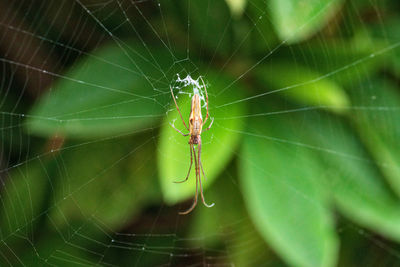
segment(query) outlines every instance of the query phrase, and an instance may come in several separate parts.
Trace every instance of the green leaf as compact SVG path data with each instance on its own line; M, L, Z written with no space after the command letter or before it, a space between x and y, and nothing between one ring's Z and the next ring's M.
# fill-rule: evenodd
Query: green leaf
M229 164L225 171L218 175L223 179L217 179L213 185L207 192L206 197L216 203L218 203L218 207L210 209L195 209L196 215L191 226L191 235L197 237L206 236L208 239L195 239L192 241L199 245L204 245L208 247L217 247L221 245L225 245L219 233L230 230L231 225L236 222L244 220L244 217L247 217L243 201L240 195L241 194L238 187L236 173L232 171L237 169L235 164ZM236 207L233 210L232 207Z
M28 233L32 233L38 221L40 221L40 215L45 209L46 200L49 196L48 191L51 186L51 179L48 175L48 173L54 166L54 162L49 165L43 161L41 165L38 161L31 161L33 162L28 162L21 167L17 167L12 170L7 177L2 189L1 196L0 230L1 238L4 239L17 232Z
M255 76L259 84L273 92L279 93L289 99L304 105L311 105L325 108L335 112L343 112L345 107L348 107L349 101L346 92L339 85L316 72L305 67L291 63L277 63L260 67L254 73Z
M239 222L237 221L234 226L235 227L231 234L227 239L231 241L227 244L227 251L229 251L229 255L231 260L234 264L234 266L264 266L267 262L269 266L283 266L281 260L279 259L261 236L259 232L255 229L254 224L250 221L248 217L246 217Z
M329 195L324 185L323 178L324 170L312 150L301 144L303 135L299 135L299 130L296 120L281 120L280 115L277 119L252 119L248 127L251 131L244 139L243 151L241 159L241 173L240 178L244 199L253 222L262 236L269 244L289 265L300 266L331 266L335 265L338 252L338 242L328 199Z
M374 41L367 35L362 32L358 32L355 36L350 39L334 39L324 40L323 44L319 40L314 40L309 42L293 45L289 47L284 47L272 55L271 62L278 61L291 61L295 59L296 63L318 71L320 76L328 75L328 80L335 82L343 86L353 86L355 82L359 83L369 77L374 73L378 72L384 61L387 57L386 53L382 54L378 54L372 57L371 55L382 49L384 46L383 42Z
M231 56L232 52L236 48L233 44L232 16L226 1L219 1L207 0L205 1L162 1L161 8L164 13L173 14L167 19L175 20L171 26L170 31L166 37L171 40L171 32L175 34L174 40L182 51L187 51L189 57L205 54L209 54L212 58L217 55L227 57Z
M280 0L271 0L269 4L270 8L272 20L278 34L282 40L291 43L299 42L309 37L314 34L327 24L331 17L333 17L341 5L342 0L313 0L309 1L295 0L288 0L284 1Z
M1 131L1 141L0 145L3 149L2 154L5 155L12 155L9 153L14 153L18 156L24 154L28 145L33 145L28 142L29 139L24 131L23 127L19 127L23 124L23 118L22 114L26 112L23 108L27 103L21 102L22 100L17 98L10 92L11 88L7 89L0 89L0 113ZM3 161L7 160L3 157Z
M341 121L332 117L312 115L310 114L307 119L307 123L302 124L304 131L299 134L309 133L309 144L321 148L321 156L326 164L326 176L329 183L328 187L331 189L338 208L340 212L353 221L378 233L390 239L400 241L400 201L388 188L383 179L376 165L366 152L356 135Z
M240 138L240 134L228 132L224 128L229 128L238 130L242 128L243 124L240 119L225 119L225 117L239 116L243 114L244 107L241 103L233 105L218 107L221 105L242 97L241 88L235 84L230 86L232 80L224 76L209 71L209 74L205 78L209 83L207 87L209 98L210 116L215 118L214 124L209 131L205 131L201 134L202 144L201 160L207 177L203 181L203 187L207 188L224 168L232 157L236 147ZM169 123L175 122L175 126L186 133L187 132L183 125L174 105L175 104L171 104L171 111L165 119L161 131L158 158L160 170L160 181L165 201L169 204L174 204L178 202L189 198L193 198L195 191L195 165L193 165L191 174L187 182L178 184L172 182L182 180L186 177L190 162L189 137L183 137L172 128ZM184 119L187 123L189 117L191 101L187 94L178 95L178 103ZM225 89L223 94L219 95L217 93ZM205 110L203 107L203 120L205 117ZM210 198L208 202L214 202Z
M359 135L377 163L392 189L400 196L400 166L398 160L400 156L400 146L398 141L400 137L400 124L399 117L400 95L397 91L397 88L389 82L382 80L372 79L367 82L359 85L357 90L352 90L352 99L356 110L352 114L351 118L354 123Z
M207 192L207 197L219 204L216 208L208 209L195 209L196 215L191 226L190 236L193 241L193 246L199 246L206 247L210 249L220 249L224 247L228 253L229 259L233 262L234 266L249 266L249 262L253 266L259 266L266 262L271 260L272 254L267 252L271 250L255 229L245 209L237 179L236 164L230 164L226 171L220 174L222 179L218 179L215 183ZM249 249L245 246L252 247Z
M190 12L186 14L190 19L190 27L188 30L188 20L183 21L185 29L190 31L185 33L190 35L192 39L197 41L192 44L195 46L201 51L207 49L209 53L213 55L218 54L226 57L231 55L232 51L236 48L232 43L233 38L232 31L232 23L230 11L225 1L217 1L210 0L206 1L193 1L191 2L183 1L183 12Z
M387 47L392 47L384 52L387 59L385 67L389 68L397 78L400 78L400 48L399 50L400 42L399 44L400 38L400 16L392 16L379 23L377 23L368 28L376 42L379 41L385 43ZM390 6L386 8L395 8L395 6Z
M49 217L57 227L67 226L75 221L79 222L93 216L99 219L111 229L117 229L123 226L127 221L131 220L140 212L142 208L151 203L159 202L160 195L155 172L153 166L155 165L154 144L152 137L146 139L136 137L136 139L126 138L111 139L83 146L79 146L75 149L66 150L62 155L64 165L68 173L60 172L57 177L58 183L54 194L57 207L50 212ZM77 157L81 159L84 154L84 161L76 161Z
M392 240L400 241L400 201L387 186L379 170L382 166L381 162L375 163L368 154L355 133L344 123L343 119L313 111L307 111L307 115L300 113L281 114L276 119L277 123L268 123L269 127L275 129L279 123L286 129L281 129L281 133L272 136L268 135L263 137L278 137L278 142L287 143L293 146L300 146L307 147L317 157L321 160L320 164L324 171L319 180L324 181L325 189L329 189L335 201L337 207L342 214L353 221L378 233ZM363 91L361 99L365 101L369 94ZM288 132L296 132L296 137L288 137ZM393 134L393 131L380 127L388 134ZM309 161L302 168L310 168ZM297 153L298 157L304 157L304 153ZM378 128L381 117L375 122ZM391 116L385 113L386 120ZM377 87L380 91L383 87ZM288 159L284 159L285 165ZM393 127L398 126L392 123ZM262 130L263 134L268 133Z
M280 46L281 42L278 37L274 32L274 25L273 25L270 17L267 13L269 3L263 0L252 0L247 9L246 15L248 15L251 19L249 22L250 42L251 48L250 50L252 54L258 53L260 55L257 57L262 57L271 52L275 47ZM273 52L269 57L274 57L283 47ZM238 37L238 42L242 41L243 35Z
M98 50L77 63L68 71L60 76L53 87L36 103L29 114L28 127L31 132L39 135L50 136L57 134L83 138L95 138L101 136L110 136L130 131L141 129L155 125L164 114L164 99L160 91L167 90L171 77L163 72L173 66L173 59L169 53L160 49L148 50L134 43L129 46L123 44L121 48L118 44L109 45Z
M85 265L94 265L101 259L99 254L94 256L93 244L95 242L87 240L91 236L84 235L85 238L81 238L87 242L76 242L76 237L83 235L82 230L75 234L75 238L70 238L74 235L69 228L69 235L65 234L64 236L60 235L60 228L55 231L49 231L47 228L45 234L41 236L37 239L32 241L33 246L26 241L26 250L21 250L21 247L17 247L15 251L18 251L18 260L15 258L15 265L21 265L21 262L28 266L33 266L54 265L58 266ZM82 249L84 247L90 247L90 252ZM92 227L97 227L99 226L92 225Z
M245 9L247 2L247 0L225 0L227 4L230 9L233 16L233 17L240 18L242 15Z

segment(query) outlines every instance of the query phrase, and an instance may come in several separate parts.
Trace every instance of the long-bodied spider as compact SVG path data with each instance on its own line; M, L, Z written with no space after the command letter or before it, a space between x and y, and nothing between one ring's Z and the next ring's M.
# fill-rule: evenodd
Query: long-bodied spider
M196 192L195 197L193 203L191 207L185 211L178 213L181 214L188 214L194 209L197 204L198 194L198 187L200 187L201 196L203 204L207 207L211 207L214 206L214 203L210 204L210 205L206 203L203 193L203 190L201 181L200 168L203 174L204 179L206 177L203 168L201 160L201 138L202 128L205 124L209 117L208 96L207 92L206 87L201 76L200 78L202 81L204 87L206 98L206 117L203 123L201 108L201 104L200 95L197 93L194 94L191 101L191 110L189 118L189 128L184 120L173 93L172 87L170 87L171 93L176 106L178 112L181 118L183 124L189 133L185 134L176 128L170 123L171 126L178 132L184 136L191 136L188 143L190 146L190 165L189 170L185 179L181 181L177 181L174 183L181 183L187 181L192 167L194 157L195 166L196 172ZM211 119L211 122L208 128L205 129L205 131L209 130L213 123L213 119ZM196 155L196 151L194 145L197 145L197 158Z

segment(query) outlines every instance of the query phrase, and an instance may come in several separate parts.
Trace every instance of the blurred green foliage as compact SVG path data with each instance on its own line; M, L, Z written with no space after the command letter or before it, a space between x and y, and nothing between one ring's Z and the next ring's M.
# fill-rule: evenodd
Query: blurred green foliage
M52 47L61 57L55 61L62 65L60 73L41 70L55 78L49 89L35 100L29 97L18 87L26 88L17 76L9 75L10 84L2 83L2 156L2 184L0 213L1 261L11 264L40 265L46 262L61 266L67 262L86 265L109 263L120 265L150 266L159 264L184 265L199 263L195 252L181 248L203 247L203 252L230 251L215 264L233 263L239 266L254 266L264 263L295 266L332 266L354 262L357 257L349 251L373 240L395 247L400 240L400 193L399 142L400 14L396 0L376 2L330 0L145 1L140 4L119 2L104 4L97 10L95 1L82 1L71 9L71 28L62 29L64 15L53 15L64 7L45 4L50 10L38 6L21 13L27 2L13 8L37 30L33 35L45 40L38 49ZM170 128L171 122L179 129L184 129L170 95L170 88L179 89L177 101L185 119L189 117L191 88L182 88L176 78L187 76L205 78L209 96L210 114L214 119L213 127L202 135L202 160L207 177L203 181L207 201L217 203L211 210L199 206L188 216L177 219L177 212L189 204L195 192L194 165L188 182L181 184L172 183L185 177L190 160L188 140ZM362 235L368 230L367 238L356 240L351 231L343 232L342 225L349 225ZM91 35L72 34L79 26L79 19L86 21L84 27L92 31ZM156 233L172 233L172 238L156 239ZM85 38L96 38L89 49ZM61 46L48 40L57 40L62 32ZM37 16L52 23L43 26ZM371 253L364 256L371 259L382 257ZM71 51L79 51L78 55L68 57ZM390 254L390 249L379 252Z

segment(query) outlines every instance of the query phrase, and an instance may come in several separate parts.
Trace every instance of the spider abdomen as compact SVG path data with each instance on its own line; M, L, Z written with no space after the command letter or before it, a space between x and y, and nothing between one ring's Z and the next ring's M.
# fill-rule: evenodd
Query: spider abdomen
M200 96L197 94L195 94L192 99L191 111L189 121L189 129L190 133L192 136L201 134L203 121L202 120L201 109Z

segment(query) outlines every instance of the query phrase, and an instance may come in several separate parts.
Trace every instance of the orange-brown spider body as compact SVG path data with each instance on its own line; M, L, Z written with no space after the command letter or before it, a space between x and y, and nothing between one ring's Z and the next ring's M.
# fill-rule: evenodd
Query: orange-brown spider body
M190 135L189 144L199 144L201 141L201 137L200 137L202 130L203 123L201 111L201 104L200 97L198 94L194 94L192 98L191 109L191 111L189 119L189 133Z
M195 162L196 180L196 192L194 200L192 206L187 210L183 212L180 212L180 214L188 214L194 209L197 204L198 194L198 187L200 187L201 196L203 204L207 207L211 207L215 204L208 205L205 201L202 188L200 168L205 179L205 175L201 161L201 137L202 129L206 122L209 116L208 105L208 96L206 88L203 80L200 76L205 90L206 98L206 110L207 112L204 122L202 118L201 107L201 99L199 94L195 93L192 98L191 105L191 110L189 118L189 127L187 127L176 101L175 97L173 93L172 87L170 87L171 92L175 105L180 116L183 124L189 132L188 134L184 134L179 130L175 128L173 124L170 125L178 132L184 136L190 136L189 142L190 148L190 165L189 170L185 179L176 183L186 182L189 177L193 161L193 157ZM210 129L213 122L213 118L210 124L206 131ZM194 145L197 145L197 154Z

